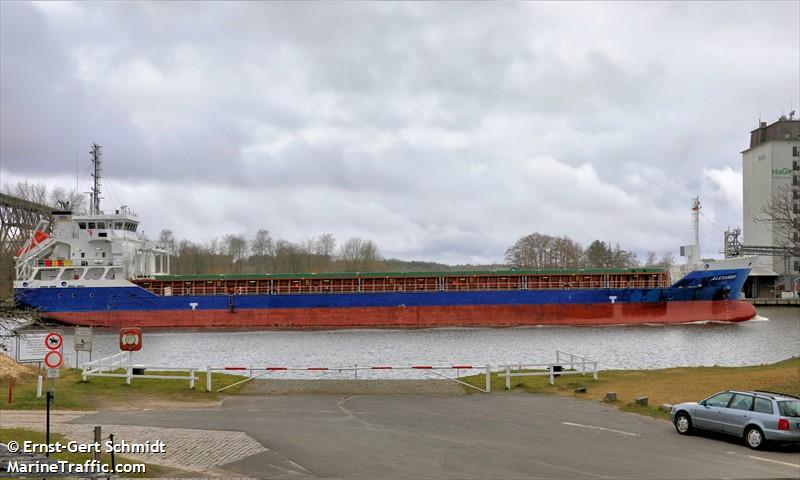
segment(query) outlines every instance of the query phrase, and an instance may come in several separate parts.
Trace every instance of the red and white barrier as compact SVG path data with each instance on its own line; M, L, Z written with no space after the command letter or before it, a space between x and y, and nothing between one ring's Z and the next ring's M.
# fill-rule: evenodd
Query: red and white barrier
M443 366L423 365L401 366L391 366L380 365L376 366L353 366L331 367L291 367L285 366L249 367L236 366L216 367L211 367L211 371L258 371L262 370L273 371L342 371L365 370L417 370L421 369L426 370L435 369L440 370L445 369L450 370L457 369L461 370L476 369L484 369L484 366L463 365Z
M216 367L207 367L207 391L211 391L211 371L218 371L230 372L235 371L246 371L250 374L248 378L218 390L218 392L274 372L336 372L353 371L356 379L358 379L358 372L364 370L422 370L480 391L487 393L491 391L489 366L480 366L459 364L457 365L444 366L426 365L396 366L383 365L363 366L358 365L335 367L301 367L279 366L253 367L232 366ZM473 369L486 370L486 388L482 389L466 383L457 378L453 378L439 372L443 370L449 371L456 370L474 370ZM254 376L253 372L261 372Z

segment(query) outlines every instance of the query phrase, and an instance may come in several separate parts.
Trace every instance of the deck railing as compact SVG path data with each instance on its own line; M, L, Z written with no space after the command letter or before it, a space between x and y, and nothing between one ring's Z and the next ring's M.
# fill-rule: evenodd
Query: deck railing
M175 281L137 283L144 288L159 296L258 295L281 294L326 294L349 293L392 293L415 292L469 292L527 290L611 289L632 289L665 288L669 286L666 281L640 280L593 282L541 282L527 286L521 283L512 284L499 282L477 284L445 285L396 285L388 284L319 286L315 285L275 285L263 284L232 286L205 285L201 284L187 285L183 282Z

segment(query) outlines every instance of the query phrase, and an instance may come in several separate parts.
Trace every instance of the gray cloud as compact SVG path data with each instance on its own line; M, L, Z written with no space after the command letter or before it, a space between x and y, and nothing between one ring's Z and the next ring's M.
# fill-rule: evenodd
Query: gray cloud
M797 3L667 4L301 3L67 3L25 4L4 2L0 4L0 182L28 179L74 184L76 150L84 170L88 144L94 140L106 145L106 171L123 201L137 208L150 232L172 227L178 235L201 239L230 232L253 233L258 227L295 240L324 232L373 238L387 255L455 262L500 260L507 245L533 231L569 235L585 243L595 238L619 242L630 249L665 252L689 241L690 198L701 194L707 215L722 227L741 223L741 206L735 194L742 150L760 112L768 120L799 100L798 47ZM721 232L706 223L703 249L713 254L721 242Z

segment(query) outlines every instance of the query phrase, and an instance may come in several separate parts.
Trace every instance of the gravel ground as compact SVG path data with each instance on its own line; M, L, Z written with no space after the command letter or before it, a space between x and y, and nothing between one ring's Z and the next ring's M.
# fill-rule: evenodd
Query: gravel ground
M433 394L460 395L464 394L464 389L457 383L446 380L380 380L376 379L364 380L297 380L273 379L269 380L254 380L244 387L241 393L250 395L317 394L362 395L415 394Z

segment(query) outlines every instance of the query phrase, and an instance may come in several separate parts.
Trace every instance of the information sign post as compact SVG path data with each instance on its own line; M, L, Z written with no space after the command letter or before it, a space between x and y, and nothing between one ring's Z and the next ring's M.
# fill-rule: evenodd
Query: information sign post
M60 368L63 363L63 357L62 353L63 343L63 335L59 332L51 332L45 335L44 344L47 350L43 358L44 363L47 368L47 377L50 381L48 401L48 405L54 391L55 379L59 377L60 373ZM48 408L48 425L49 423L49 406Z
M84 351L89 351L89 361L91 361L92 345L92 327L83 327L75 326L74 345L76 356L76 368L79 368L79 352Z

